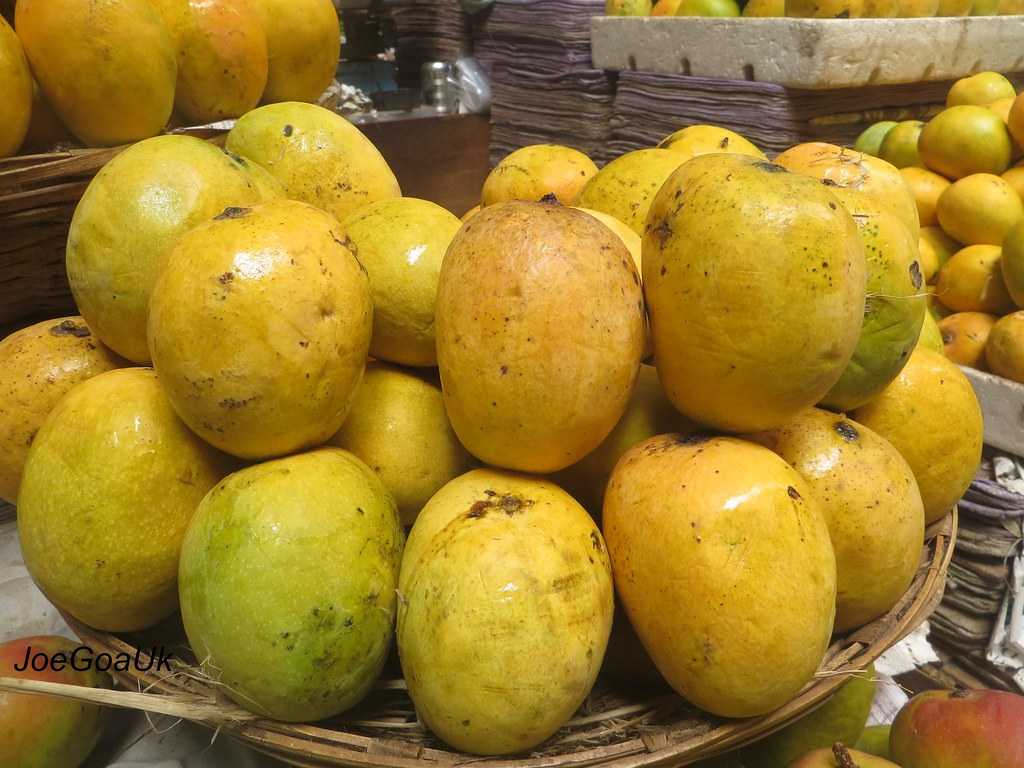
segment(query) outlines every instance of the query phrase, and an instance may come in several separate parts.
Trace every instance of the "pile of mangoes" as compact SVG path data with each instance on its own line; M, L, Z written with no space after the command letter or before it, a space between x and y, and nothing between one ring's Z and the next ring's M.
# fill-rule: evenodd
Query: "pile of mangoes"
M606 14L612 16L784 17L838 19L854 18L904 18L1009 15L1024 13L1024 2L1020 0L606 0Z
M475 754L516 754L540 745L574 716L605 665L631 680L662 680L696 706L721 717L754 717L781 707L811 681L833 636L869 623L894 609L918 570L926 526L945 517L973 478L983 445L980 407L962 372L921 338L927 316L915 200L899 171L883 161L828 144L800 144L771 162L744 137L714 126L692 126L599 168L587 156L562 146L531 146L512 153L493 169L466 221L427 201L406 198L379 152L346 119L312 104L265 105L240 117L221 148L181 134L149 138L119 153L91 182L76 210L67 243L67 273L81 316L46 321L0 341L0 497L17 502L20 540L27 568L51 601L84 624L116 633L151 628L179 611L198 666L244 708L283 721L313 721L344 713L370 692L396 639L404 677L420 720L451 747Z
M340 53L340 24L332 0L52 0L7 0L0 25L0 158L28 151L48 151L58 144L80 142L88 147L117 146L157 135L171 123L197 125L241 116L261 103L293 101L315 102L333 80Z
M915 197L922 227L919 246L922 269L929 287L931 311L938 321L947 356L954 362L1024 383L1024 260L1024 167L1020 166L1024 136L1024 98L1018 98L1013 84L999 73L985 72L957 81L949 91L945 108L928 121L877 122L859 137L855 148L879 157L900 168Z

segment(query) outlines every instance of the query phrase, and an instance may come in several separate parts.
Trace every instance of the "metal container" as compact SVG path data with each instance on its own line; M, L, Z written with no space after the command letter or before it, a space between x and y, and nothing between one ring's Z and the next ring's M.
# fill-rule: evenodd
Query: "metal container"
M424 63L421 68L421 85L424 105L435 108L438 112L458 112L459 106L459 93L452 65L446 62L435 61Z

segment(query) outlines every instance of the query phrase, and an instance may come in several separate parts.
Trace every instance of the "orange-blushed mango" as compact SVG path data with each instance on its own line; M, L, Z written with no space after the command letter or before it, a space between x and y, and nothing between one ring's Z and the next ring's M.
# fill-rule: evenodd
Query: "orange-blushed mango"
M835 614L836 563L824 513L806 481L781 458L762 446L733 438L670 435L656 436L631 448L616 465L603 502L603 527L618 592L631 622L659 670L672 687L689 702L720 717L748 717L766 713L789 701L815 673L829 642ZM779 568L778 552L787 552L785 568Z
M551 472L570 466L598 446L610 433L625 411L635 382L645 344L644 305L639 275L627 248L614 233L588 213L555 204L516 201L487 207L462 227L451 244L442 265L437 300L437 354L447 412L457 435L470 452L488 464L528 472ZM579 322L579 303L586 302L589 321Z

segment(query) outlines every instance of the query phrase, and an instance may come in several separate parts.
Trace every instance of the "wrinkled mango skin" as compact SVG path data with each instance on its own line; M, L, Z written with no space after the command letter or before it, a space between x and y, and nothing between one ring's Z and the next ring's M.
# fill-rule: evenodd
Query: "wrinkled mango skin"
M105 719L101 707L58 697L6 692L0 692L0 763L8 768L78 768L92 751L102 734ZM91 669L77 671L71 667L70 658L80 644L65 637L52 635L18 638L0 645L0 677L5 677L108 689L112 683L107 675ZM53 659L58 654L65 654L64 670L49 668L40 671L30 668L18 672L29 652L34 656L38 651Z
M971 483L981 459L983 428L981 409L971 384L957 366L940 353L918 346L897 378L874 400L851 413L851 417L889 441L901 454L913 470L924 504L926 523L931 524L946 516Z
M21 146L28 132L33 103L33 82L28 62L20 40L6 20L0 17L0 92L3 105L3 118L0 122L0 158L15 154Z
M49 0L19 0L16 7L16 29L38 82L64 124L87 146L113 146L138 141L162 132L172 113L177 73L177 60L172 36L148 0L63 0L57 4Z
M16 332L0 341L0 499L15 503L25 461L34 438L49 413L62 397L78 384L99 374L126 365L123 361L99 343L81 317L73 316L45 321Z
M640 149L620 156L603 167L594 177L589 180L577 199L576 205L610 215L629 226L640 237L643 233L651 201L664 182L687 158L665 149Z
M471 453L491 465L531 472L553 472L574 463L598 446L613 429L629 402L645 345L645 326L640 279L627 248L615 234L588 213L551 204L512 202L488 207L464 225L451 244L442 265L437 302L437 355L447 411L456 434ZM581 322L580 305L585 301L587 321Z
M367 270L374 304L374 319L370 353L375 358L410 366L436 367L435 310L438 279L445 252L461 225L461 221L445 209L429 201L406 197L381 200L361 207L340 223L346 245Z
M255 161L279 181L288 197L319 207L341 220L361 206L383 199L399 197L401 193L398 182L387 163L373 144L353 125L339 115L316 105L287 101L258 108L241 117L227 136L225 147L230 151Z
M266 104L291 101L315 103L333 81L340 57L341 33L338 15L331 0L250 0L259 16L267 36L269 67L263 100Z
M233 209L182 237L154 289L150 306L149 339L154 361L170 401L183 420L207 442L235 456L248 459L276 457L325 443L341 426L363 374L372 328L372 304L366 272L343 244L340 226L332 216L304 203L281 200L245 209Z
M672 175L653 201L643 242L643 280L650 316L656 365L667 396L683 414L696 421L727 431L756 431L780 426L801 410L819 401L837 382L857 345L864 308L866 273L864 248L852 217L824 186L766 161L740 155L712 154L693 159Z
M151 290L174 245L184 233L233 206L244 206L262 201L266 195L250 172L251 164L195 137L171 135L152 138L134 145L107 163L91 182L75 210L68 236L66 261L69 283L79 310L101 341L120 355L138 364L151 361L145 334Z
M618 462L605 495L602 525L613 567L616 588L631 622L658 669L677 692L698 707L721 717L747 717L766 713L789 701L811 678L821 662L832 632L836 594L836 564L825 518L806 481L771 450L739 439L659 435L635 446ZM786 552L785 567L780 567L779 552Z
M906 592L917 570L924 538L924 507L911 467L890 443L864 426L844 417L817 409L808 409L783 428L756 437L805 477L824 513L837 561L837 604L835 630L839 633L863 625L886 614Z
M1024 764L1024 697L1014 693L994 690L960 690L956 691L927 691L912 698L897 715L890 734L891 757L901 768L955 768L959 766L985 766L989 768L1014 768Z
M854 354L839 380L821 403L826 407L841 411L859 407L883 390L905 365L919 338L926 308L923 277L917 257L917 245L905 226L888 210L879 206L864 205L869 199L837 187L835 192L853 216L865 248L867 271L867 293L862 327Z
M564 205L574 204L584 186L597 174L598 170L592 160L580 151L562 145L542 144L523 147L509 154L494 167L484 181L481 194L482 207L515 200L537 202L550 195Z
M397 639L404 675L419 716L432 731L450 745L464 752L492 755L524 752L548 738L574 714L591 690L601 666L611 627L614 601L610 561L599 530L582 507L558 487L544 479L480 468L455 479L442 488L423 509L409 537L401 568Z
M35 438L26 463L18 500L18 531L26 566L35 581L53 603L90 627L111 631L133 631L148 628L172 614L178 607L176 576L182 538L200 500L231 468L228 459L195 436L176 416L152 369L126 368L103 373L78 385L57 404Z
M827 185L845 188L852 192L872 198L875 203L888 208L903 222L914 237L919 236L920 222L916 203L913 193L898 169L882 159L843 147L821 142L811 142L793 146L775 158L775 162L796 173L818 179Z
M251 0L150 0L160 13L174 40L178 57L178 76L175 95L175 106L179 114L191 123L202 124L241 116L258 105L266 85L268 68L267 35Z
M290 722L319 720L350 709L368 693L387 659L396 608L396 588L404 538L393 499L371 469L346 450L325 448L249 467L226 478L203 499L185 536L178 575L183 622L191 645L206 672L241 706L269 717Z

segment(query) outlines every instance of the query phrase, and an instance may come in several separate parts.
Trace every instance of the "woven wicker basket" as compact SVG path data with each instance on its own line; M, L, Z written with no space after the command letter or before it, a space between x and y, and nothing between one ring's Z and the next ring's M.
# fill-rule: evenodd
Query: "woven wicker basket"
M0 332L17 323L23 326L28 320L44 319L76 312L66 276L65 253L68 230L75 208L90 181L103 166L126 147L101 149L72 149L0 159ZM225 132L208 128L188 128L176 132L206 138L220 136Z
M940 601L956 534L956 510L929 529L919 569L910 589L888 615L849 634L835 638L815 679L790 703L766 717L728 721L715 718L692 708L672 692L627 690L600 681L575 718L532 754L511 758L482 758L450 751L420 725L394 660L368 699L341 718L311 725L276 722L259 718L233 704L188 661L188 648L174 644L181 641L180 627L163 626L144 634L121 637L94 630L66 617L73 630L97 653L134 653L156 641L169 646L186 660L172 662L172 674L117 673L118 682L129 691L100 691L57 684L0 679L0 690L36 691L181 717L227 733L256 749L297 766L357 766L361 768L421 768L425 765L457 765L471 762L490 768L564 768L599 765L626 768L687 765L755 741L819 705L849 677L861 672L882 653L921 624Z

